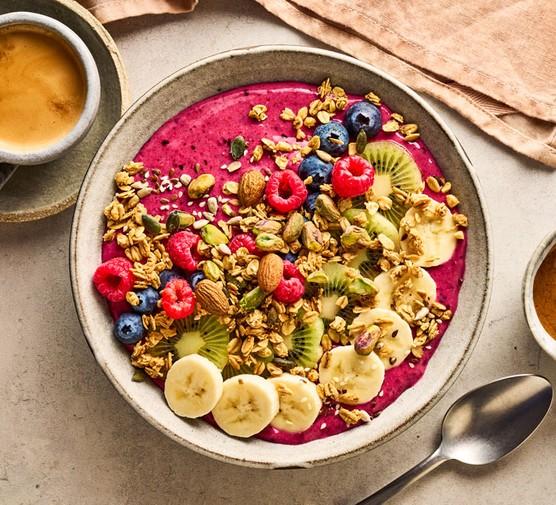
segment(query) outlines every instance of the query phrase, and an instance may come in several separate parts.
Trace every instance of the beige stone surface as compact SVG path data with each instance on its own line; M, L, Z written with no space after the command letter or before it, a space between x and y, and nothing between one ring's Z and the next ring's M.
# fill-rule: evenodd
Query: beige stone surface
M487 321L475 351L458 380L440 402L418 422L395 439L374 450L347 461L308 470L263 471L224 464L199 455L180 446L147 424L119 395L104 376L88 348L76 315L71 294L68 261L68 244L73 208L47 219L30 223L0 223L0 320L1 324L0 495L0 504L104 504L295 505L354 504L427 456L438 443L442 417L452 402L465 392L490 380L514 373L540 373L556 384L556 364L540 351L527 327L521 301L521 287L527 261L539 241L555 226L556 202L553 196L556 185L556 172L517 155L492 140L444 106L430 100L456 134L476 168L490 212L494 255L494 286ZM250 0L223 1L203 0L193 14L140 18L107 26L120 48L128 73L134 99L165 76L196 59L227 49L265 43L284 43L317 46L321 45L288 28ZM554 406L542 425L526 444L498 463L476 468L449 461L390 501L394 504L553 504L556 496L554 438L556 431L556 414Z

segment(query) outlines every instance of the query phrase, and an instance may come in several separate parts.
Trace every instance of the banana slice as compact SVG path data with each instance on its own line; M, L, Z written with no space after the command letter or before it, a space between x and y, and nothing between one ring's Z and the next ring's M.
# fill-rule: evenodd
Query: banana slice
M164 392L167 401L171 409L179 416L191 418L196 418L207 414L214 408L223 393L223 381L221 373L214 363L197 354L191 354L176 361L169 370L165 381Z
M423 304L428 305L436 301L436 284L428 272L421 267L415 266L400 265L389 270L390 271L380 273L374 280L375 285L379 288L379 292L375 296L374 306L389 309L395 309L402 306L409 306L415 315L423 306Z
M450 260L455 250L457 242L455 234L458 228L452 214L446 205L420 194L421 202L417 207L410 208L400 222L401 249L411 255L415 256L414 264L426 267L436 266Z
M408 323L401 318L395 311L383 308L374 308L357 316L352 323L355 326L362 326L369 327L373 325L377 326L382 330L383 334L379 339L373 351L375 352L382 362L386 370L400 365L409 354L411 350L413 343L412 331Z
M346 404L355 405L368 402L379 393L384 380L385 370L384 365L380 358L374 353L364 356L357 354L352 345L333 348L322 359L319 368L319 376L321 384L332 383L342 394L341 402Z
M280 407L278 413L271 422L271 425L276 428L291 433L296 433L304 431L310 427L316 419L322 406L322 402L317 391L316 385L305 378L284 372L281 376L266 379L276 387L280 400Z
M227 433L234 436L247 438L258 433L268 425L278 413L280 404L277 390L271 382L257 375L241 374L224 381L223 393L220 399L212 411L215 420L219 427Z

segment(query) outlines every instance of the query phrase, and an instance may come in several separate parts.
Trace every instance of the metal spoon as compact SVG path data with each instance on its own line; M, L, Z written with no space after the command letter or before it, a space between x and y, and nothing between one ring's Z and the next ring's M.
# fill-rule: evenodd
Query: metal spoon
M553 394L552 386L545 378L534 375L516 375L497 380L479 388L472 390L455 402L445 415L442 427L442 440L438 449L423 461L374 494L360 502L358 505L375 505L382 504L403 489L442 463L451 459L473 465L480 465L493 462L503 457L519 446L534 432L549 410Z

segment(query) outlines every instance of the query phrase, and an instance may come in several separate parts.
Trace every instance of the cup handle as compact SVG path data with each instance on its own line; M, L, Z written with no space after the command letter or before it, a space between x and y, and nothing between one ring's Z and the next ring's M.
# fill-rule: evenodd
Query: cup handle
M18 167L18 165L14 165L0 162L0 191L2 188L8 181L15 172Z

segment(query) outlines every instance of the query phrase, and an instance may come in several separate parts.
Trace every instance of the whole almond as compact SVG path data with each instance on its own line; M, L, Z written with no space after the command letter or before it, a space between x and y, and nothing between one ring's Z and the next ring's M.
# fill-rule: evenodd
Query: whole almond
M266 183L265 179L262 173L257 170L250 170L243 174L240 180L238 190L238 197L241 207L250 207L256 205L261 202L265 191Z
M195 296L202 308L211 314L216 315L225 315L228 311L230 306L227 298L222 289L219 285L212 281L207 279L204 279L197 283L194 290Z
M276 254L271 253L265 255L260 259L258 271L258 284L262 291L266 293L271 293L278 287L283 275L283 269L284 267L282 258Z

